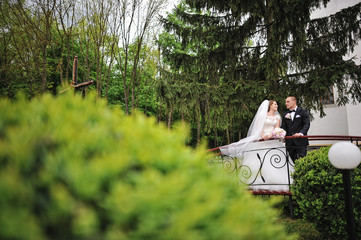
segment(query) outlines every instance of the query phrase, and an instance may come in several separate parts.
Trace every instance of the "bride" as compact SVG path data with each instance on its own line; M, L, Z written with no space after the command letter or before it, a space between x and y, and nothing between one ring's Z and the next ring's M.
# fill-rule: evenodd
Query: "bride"
M240 181L249 185L251 190L260 190L285 191L289 190L289 186L292 182L290 175L293 170L293 161L287 161L285 145L281 140L285 134L284 130L280 129L281 121L280 114L277 112L278 108L277 102L273 100L264 100L260 106L254 118L248 131L247 137L229 145L220 148L222 154L236 160L236 168Z

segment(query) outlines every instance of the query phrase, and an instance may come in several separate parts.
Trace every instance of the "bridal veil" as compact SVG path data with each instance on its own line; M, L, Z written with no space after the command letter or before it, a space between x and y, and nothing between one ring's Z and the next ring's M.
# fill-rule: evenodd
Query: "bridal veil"
M232 143L232 144L220 147L222 154L233 157L242 157L244 152L247 151L249 144L253 142L257 141L261 138L261 134L263 129L269 106L269 100L264 100L259 107L257 112L249 128L248 132L247 137L242 139L237 142Z

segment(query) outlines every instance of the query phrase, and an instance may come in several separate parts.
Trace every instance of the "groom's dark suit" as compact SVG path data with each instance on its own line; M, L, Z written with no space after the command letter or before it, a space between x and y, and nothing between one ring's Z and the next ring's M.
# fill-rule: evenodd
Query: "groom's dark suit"
M281 128L283 128L286 132L286 136L291 136L297 133L301 133L306 136L310 126L310 120L309 115L307 111L299 107L297 107L292 121L291 116L292 111L288 111L283 115ZM295 160L301 157L304 157L307 153L307 146L309 143L307 138L294 138L292 139L286 139L286 147L292 159Z

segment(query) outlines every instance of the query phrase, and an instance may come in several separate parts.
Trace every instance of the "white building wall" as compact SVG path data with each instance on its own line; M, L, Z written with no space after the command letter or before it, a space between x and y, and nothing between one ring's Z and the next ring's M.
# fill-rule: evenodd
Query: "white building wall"
M347 117L347 108L345 107L337 107L333 106L331 107L325 108L326 117L322 118L317 117L319 116L315 116L314 115L315 119L311 121L311 125L310 129L308 133L310 135L348 135L349 133ZM317 113L312 113L315 114L319 114Z
M361 104L353 105L349 104L348 106L347 104L347 113L348 119L347 117L348 123L348 129L349 135L354 136L361 136Z
M337 105L326 105L324 110L326 114L326 117L320 118L319 113L313 112L314 120L311 121L311 126L308 135L338 135L361 136L361 104L359 103L355 105L350 104L340 107L335 106ZM361 0L332 0L327 4L326 8L317 9L312 13L311 18L316 18L328 16L337 12L344 8L355 5L361 1ZM352 57L355 57L354 61L359 65L361 64L361 42L355 48L353 52L346 56L345 55L345 59L348 59ZM310 145L322 145L335 143L330 141L310 141ZM337 98L337 95L334 96Z

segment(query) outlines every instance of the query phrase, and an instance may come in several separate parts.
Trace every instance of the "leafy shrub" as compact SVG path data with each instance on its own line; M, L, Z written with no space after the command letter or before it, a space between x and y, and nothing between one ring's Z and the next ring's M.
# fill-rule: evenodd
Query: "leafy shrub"
M314 224L311 223L302 218L298 215L291 216L289 201L289 196L278 196L272 196L271 199L277 202L274 206L281 212L281 216L279 218L277 222L281 223L284 227L287 234L298 234L298 240L317 240L322 239L322 235L316 230ZM293 214L297 213L298 209L297 203L293 196L292 205Z
M329 147L325 147L311 152L305 157L296 162L295 169L293 176L294 182L292 187L292 191L296 196L300 211L305 219L315 224L316 229L323 234L324 239L347 239L346 222L346 215L344 205L345 201L343 184L341 172L333 167L329 161L328 156ZM358 237L361 238L361 168L360 166L351 172L352 193L353 197L355 218L358 231Z
M285 227L287 233L295 233L299 234L299 236L298 240L318 240L322 239L322 235L315 229L314 225L302 219L293 219L285 217L279 220L279 222L283 224Z
M142 116L126 116L119 110L106 108L106 103L91 96L86 99L70 95L63 95L56 98L47 95L29 102L21 99L14 103L4 100L0 101L0 239L201 239L285 239L293 237L286 236L281 224L275 224L277 213L268 203L256 199L237 185L224 174L215 174L214 169L206 165L207 154L204 147L195 150L184 146L186 128L179 127L171 131L156 124L155 119Z

